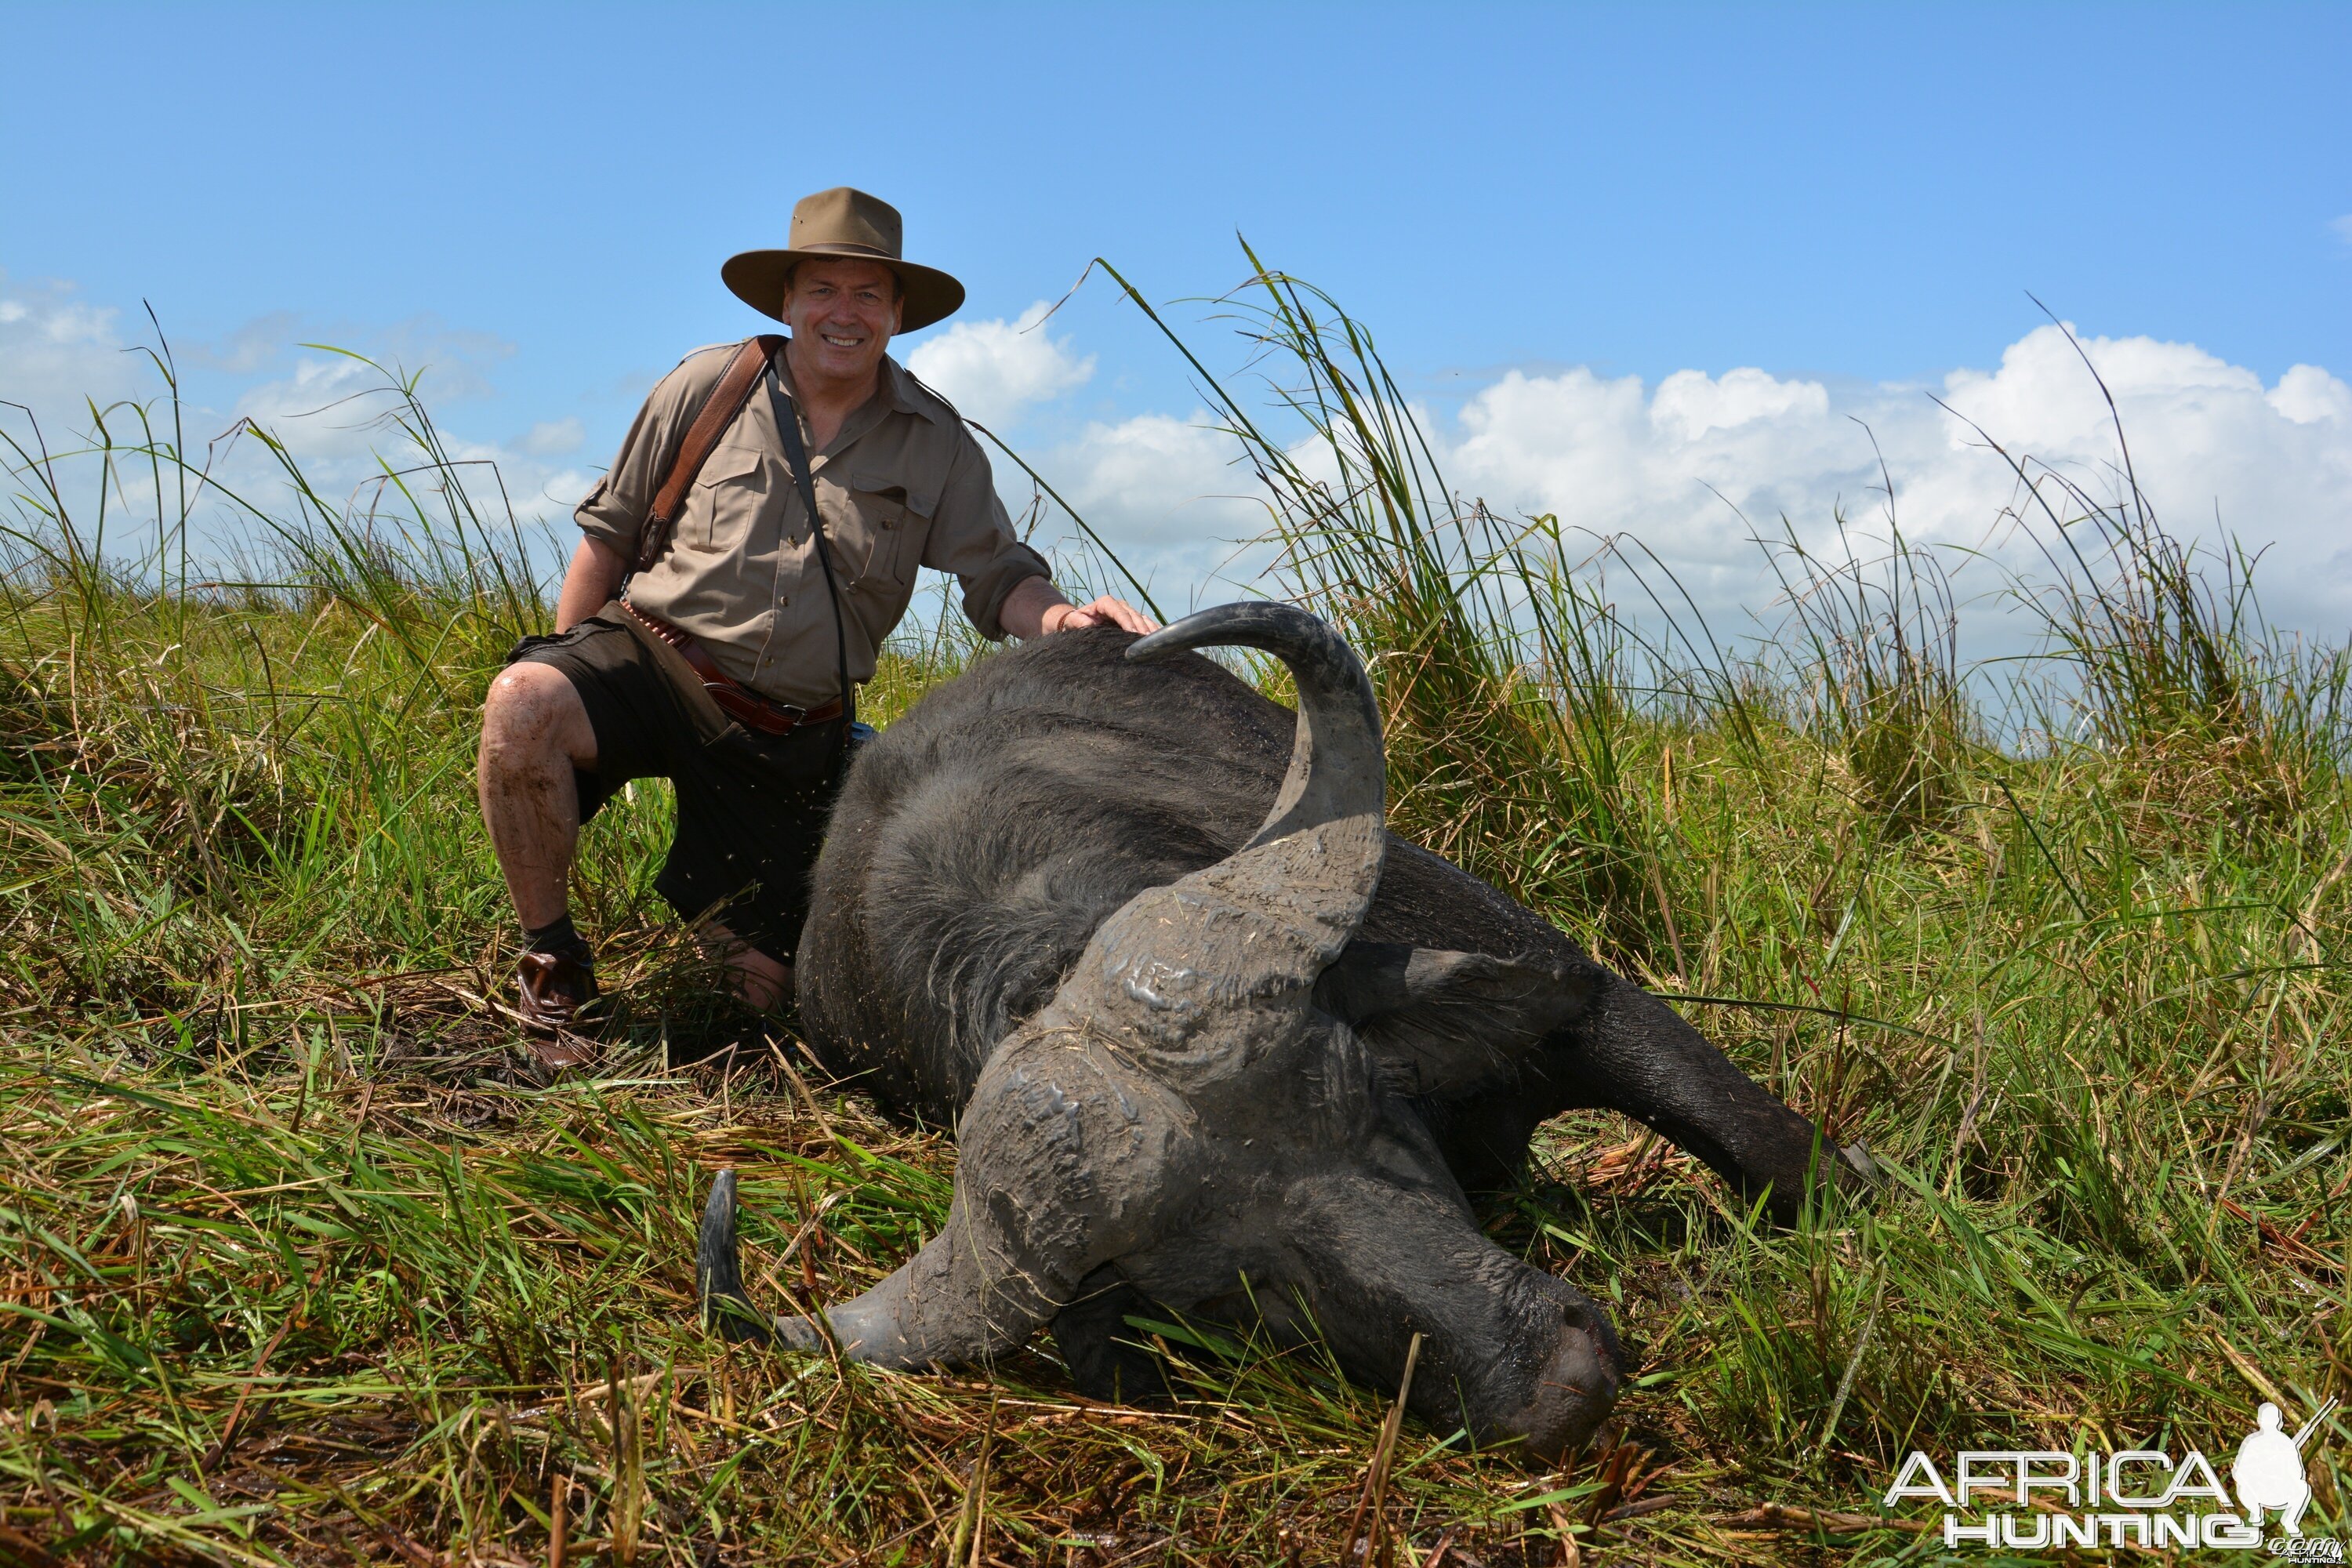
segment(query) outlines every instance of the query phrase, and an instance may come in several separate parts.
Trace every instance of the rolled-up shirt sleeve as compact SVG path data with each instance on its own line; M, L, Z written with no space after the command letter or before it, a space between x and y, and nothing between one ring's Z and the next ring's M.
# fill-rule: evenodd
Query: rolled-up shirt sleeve
M716 379L701 363L716 351L702 351L678 365L656 384L633 422L608 472L593 486L575 510L575 521L584 534L612 546L625 558L634 557L663 471L682 440L688 415L698 401L696 393Z
M926 543L922 564L957 575L963 588L962 610L974 627L989 639L1002 639L1006 634L1000 616L1005 600L1021 583L1031 577L1051 577L1050 567L1041 555L1017 538L1003 503L995 489L987 457L966 433L950 468Z

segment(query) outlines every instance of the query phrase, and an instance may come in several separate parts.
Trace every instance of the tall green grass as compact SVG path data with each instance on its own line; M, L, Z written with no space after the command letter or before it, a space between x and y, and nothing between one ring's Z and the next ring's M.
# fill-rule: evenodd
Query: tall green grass
M748 1262L775 1299L834 1300L885 1272L940 1221L954 1151L813 1079L787 1035L729 1007L649 890L667 829L667 791L641 784L587 830L574 894L619 994L600 1078L542 1082L497 1006L513 934L469 792L476 705L506 648L548 613L491 475L453 461L409 381L387 380L382 476L347 500L318 495L288 447L252 429L283 478L268 494L223 495L179 428L168 378L152 407L92 410L89 441L52 453L18 422L0 615L0 1553L36 1563L549 1563L559 1499L569 1562L1412 1563L1445 1536L1483 1563L1646 1562L1925 1561L1933 1546L1874 1505L1907 1448L2232 1446L2263 1396L2301 1415L2345 1387L2348 1094L2344 660L2263 625L2245 556L2204 556L2164 531L2134 485L2102 500L2017 457L2046 568L2010 590L2047 632L2041 658L1964 667L1942 558L1899 537L1809 554L1794 529L1758 548L1781 590L1777 637L1724 647L1639 544L1497 514L1452 491L1369 333L1323 294L1253 262L1254 279L1227 301L1264 387L1237 394L1186 353L1265 495L1285 589L1339 622L1372 661L1389 730L1395 819L1671 996L1757 1078L1887 1167L1879 1196L1769 1230L1689 1161L1613 1117L1579 1111L1545 1129L1528 1183L1483 1200L1494 1234L1611 1304L1637 1374L1596 1451L1547 1477L1412 1427L1381 1460L1382 1395L1347 1388L1325 1363L1163 1325L1192 1398L1160 1415L1084 1405L1043 1343L984 1377L914 1378L724 1348L690 1324L691 1223L711 1167L747 1172ZM894 652L865 706L885 719L978 652L939 626ZM2333 1423L2311 1456L2317 1533L2340 1530L2346 1431ZM191 539L215 507L244 518L244 563L208 570Z

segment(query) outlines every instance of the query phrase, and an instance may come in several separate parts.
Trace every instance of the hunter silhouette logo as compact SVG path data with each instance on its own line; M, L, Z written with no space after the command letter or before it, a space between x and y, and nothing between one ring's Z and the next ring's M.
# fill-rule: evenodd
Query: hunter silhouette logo
M2338 1405L2332 1397L2290 1434L2276 1403L2263 1402L2231 1465L2228 1489L2204 1453L2189 1448L2176 1460L2165 1451L1963 1450L1948 1474L1924 1451L1909 1454L1881 1503L1890 1510L1909 1500L1933 1500L1944 1505L1941 1535L1947 1550L1969 1544L2016 1550L2119 1547L2256 1551L2299 1562L2340 1563L2346 1560L2340 1541L2304 1536L2300 1524L2313 1496L2305 1469L2305 1447ZM2277 1533L2265 1540L2264 1520L2273 1520Z
M2257 1428L2242 1442L2231 1470L2232 1485L2249 1524L2259 1527L2266 1511L2277 1511L2280 1524L2290 1537L2302 1537L2300 1521L2312 1495L2305 1475L2302 1446L2336 1405L2337 1400L2332 1396L2292 1437L2281 1430L2281 1412L2275 1404L2264 1401L2257 1410Z

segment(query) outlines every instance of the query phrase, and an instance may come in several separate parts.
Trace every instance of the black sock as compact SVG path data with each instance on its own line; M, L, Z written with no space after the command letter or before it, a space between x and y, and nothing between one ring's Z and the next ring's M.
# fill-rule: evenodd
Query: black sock
M527 951L569 956L585 964L593 963L588 944L578 934L568 912L548 925L534 929L526 928Z

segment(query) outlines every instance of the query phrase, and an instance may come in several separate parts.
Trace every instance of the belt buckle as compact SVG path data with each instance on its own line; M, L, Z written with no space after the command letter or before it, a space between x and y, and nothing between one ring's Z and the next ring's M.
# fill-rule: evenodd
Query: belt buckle
M769 705L787 718L792 724L796 727L807 720L808 709L769 700Z

